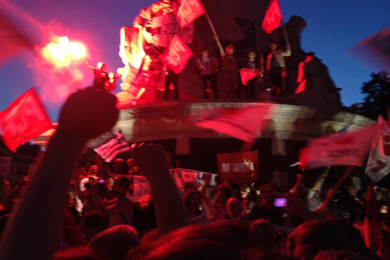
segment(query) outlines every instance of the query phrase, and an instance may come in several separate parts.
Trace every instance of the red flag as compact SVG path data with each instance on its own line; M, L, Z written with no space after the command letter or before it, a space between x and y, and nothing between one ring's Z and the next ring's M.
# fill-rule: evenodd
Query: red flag
M307 148L301 149L299 158L300 166L302 170L307 167L311 169L328 166L337 166L349 165L361 167L363 166L366 156L369 151L372 141L378 130L378 124L373 124L352 132L345 131L322 137L310 141Z
M52 128L52 124L49 117L40 100L34 88L32 88L17 99L6 109L0 113L0 122L3 132L2 140L7 145L10 150L15 151L18 146L37 137L44 132Z
M179 23L181 27L185 27L191 23L205 12L205 11L202 4L199 0L181 0L180 2L180 6L177 13L177 18Z
M0 56L0 63L22 50L28 48L33 48L33 44L28 38L28 37L19 31L18 28L14 26L4 14L0 11L0 49L1 47Z
M269 34L275 29L279 27L283 20L280 5L278 0L271 0L267 9L267 11L263 21L262 27L265 32Z
M259 74L260 70L259 68L244 68L240 70L240 72L241 80L243 85L247 85L247 82L255 77Z
M390 127L388 123L379 115L378 122L380 128L372 143L372 147L369 158L367 163L366 172L374 182L378 182L387 175L390 171Z
M253 143L257 138L268 122L266 119L270 106L269 104L260 104L258 105L241 108L215 108L208 110L206 109L200 112L202 114L197 117L193 117L193 123L198 126L204 128L211 129L217 132L226 134L235 138L248 142Z
M181 36L175 35L171 42L169 47L163 54L159 56L160 60L169 66L174 72L174 73L178 74L183 70L192 54L194 54L192 52L180 37Z

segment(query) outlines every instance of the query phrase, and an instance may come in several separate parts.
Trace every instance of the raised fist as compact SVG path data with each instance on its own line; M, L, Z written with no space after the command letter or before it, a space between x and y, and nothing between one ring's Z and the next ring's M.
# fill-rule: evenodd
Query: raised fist
M59 123L57 128L57 132L68 135L77 139L78 140L86 141L93 138L97 137L111 129L116 123L119 115L119 111L116 107L117 97L105 91L100 91L90 87L88 88L79 90L69 96L62 109L59 118Z

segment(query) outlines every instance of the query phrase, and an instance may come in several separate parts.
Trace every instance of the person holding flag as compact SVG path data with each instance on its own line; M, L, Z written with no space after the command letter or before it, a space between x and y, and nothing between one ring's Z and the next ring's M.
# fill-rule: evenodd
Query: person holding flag
M213 90L214 96L217 100L219 97L219 95L217 86L216 81L216 72L219 65L219 64L218 60L214 58L209 56L209 50L205 47L202 52L202 57L199 61L200 63L200 67L202 78L204 89L204 98L207 99L208 97L208 83L209 83L212 90Z
M108 79L108 74L105 70L106 68L106 64L102 62L98 62L96 68L95 68L89 64L86 60L82 59L82 60L86 65L87 67L93 71L93 73L95 76L93 84L93 87L99 90L105 90L105 84Z
M290 44L286 44L286 51L279 49L277 43L273 42L270 45L271 51L267 57L266 69L271 81L271 88L273 96L281 96L281 97L285 96L285 88L286 70L286 66L285 62L284 57L291 56L291 51Z
M262 73L262 72L259 68L259 64L255 61L256 55L255 51L251 51L248 53L248 57L243 67L240 71L241 81L242 85L240 85L238 93L240 98L241 91L241 87L244 87L245 95L246 98L253 99L255 98L255 88L258 81L256 77Z
M225 90L225 97L231 99L236 97L236 92L238 88L239 83L238 66L238 58L234 55L235 49L234 44L230 44L226 46L226 54L225 52L221 53L222 63L222 68L220 76L220 80L221 84Z

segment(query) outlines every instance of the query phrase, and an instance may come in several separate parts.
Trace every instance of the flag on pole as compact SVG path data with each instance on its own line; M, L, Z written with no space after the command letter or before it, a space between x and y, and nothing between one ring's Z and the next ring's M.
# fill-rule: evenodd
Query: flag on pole
M192 122L196 125L203 128L211 129L217 132L222 133L247 142L252 143L256 140L261 132L266 126L268 122L266 119L269 114L270 104L262 104L260 105L250 106L242 108L216 108L209 110L206 109L200 112L202 115L193 118Z
M192 52L180 37L179 35L175 35L172 40L168 49L161 55L159 57L162 62L167 65L173 70L175 74L178 74L183 70L187 63L189 59L193 54Z
M283 17L281 11L280 5L278 0L271 0L271 1L268 6L266 14L263 21L262 27L265 32L269 34L275 29L279 27L283 21Z
M177 18L179 23L182 28L188 25L194 21L200 16L205 13L205 11L202 4L199 0L180 0L180 6L177 13Z
M0 50L1 48L0 57L0 62L2 62L21 51L24 49L33 48L33 44L24 33L23 33L15 26L12 23L6 15L0 10Z
M3 133L2 140L10 150L15 151L18 146L35 138L46 131L52 128L52 123L34 88L31 88L21 96L13 102L11 103L9 107L0 113L0 123Z
M298 162L302 171L307 167L307 168L311 169L328 166L346 166L348 165L362 167L365 161L365 156L369 151L372 141L378 130L378 124L373 124L354 131L344 131L330 135L325 136L309 141L308 147L301 149Z
M119 131L109 140L103 144L95 148L94 147L94 151L98 153L106 162L111 162L119 153L129 151L130 149L127 142L125 140L123 134Z
M378 182L387 175L390 171L390 128L389 123L384 120L382 116L379 116L378 120L379 128L378 132L374 138L372 143L372 147L367 164L365 172L374 182Z

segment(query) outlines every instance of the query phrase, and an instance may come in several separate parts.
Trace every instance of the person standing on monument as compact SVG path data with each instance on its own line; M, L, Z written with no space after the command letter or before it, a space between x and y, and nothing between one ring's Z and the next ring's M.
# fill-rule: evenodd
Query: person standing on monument
M308 53L307 53L304 60L298 64L298 73L297 80L298 86L295 92L295 94L301 92L310 88L310 84L312 80L312 76L315 70L314 66L312 62L314 56L314 52L310 52Z
M204 90L204 98L206 99L209 97L208 92L208 83L210 84L210 88L213 90L214 96L217 100L219 97L219 95L217 86L216 81L216 74L215 74L219 64L218 60L214 58L209 56L209 50L205 47L202 52L202 57L200 60L200 67L202 78Z
M222 68L220 78L220 83L225 91L225 98L227 98L231 99L236 97L236 93L239 83L238 60L238 58L234 55L235 49L234 45L233 44L229 44L226 48L226 53L222 53L221 55L222 59Z
M93 71L93 73L95 76L94 80L93 85L94 88L100 90L105 90L105 84L108 79L108 74L105 70L106 68L106 64L102 62L98 62L96 68L95 68L89 64L89 63L84 60L83 61L87 66L89 68Z
M286 51L279 49L277 43L273 42L270 46L271 50L267 57L267 61L266 68L271 81L271 88L273 96L279 96L283 97L286 93L285 90L286 68L284 57L291 56L291 51L290 44L286 44Z
M179 100L178 78L178 75L169 68L169 66L165 65L164 65L163 70L164 71L166 76L165 79L165 86L164 97L164 101L168 101L169 99L170 86L172 82L174 89L174 100Z
M259 63L255 60L256 56L256 52L252 50L248 53L248 55L243 65L243 69L241 70L247 70L244 72L240 72L243 73L247 73L255 76L251 76L252 78L245 83L247 84L240 84L238 92L238 96L240 99L241 93L241 87L245 88L244 89L245 94L245 98L250 99L254 99L255 97L255 88L258 80L258 76L261 72L259 67ZM241 77L243 77L243 74L241 74Z

